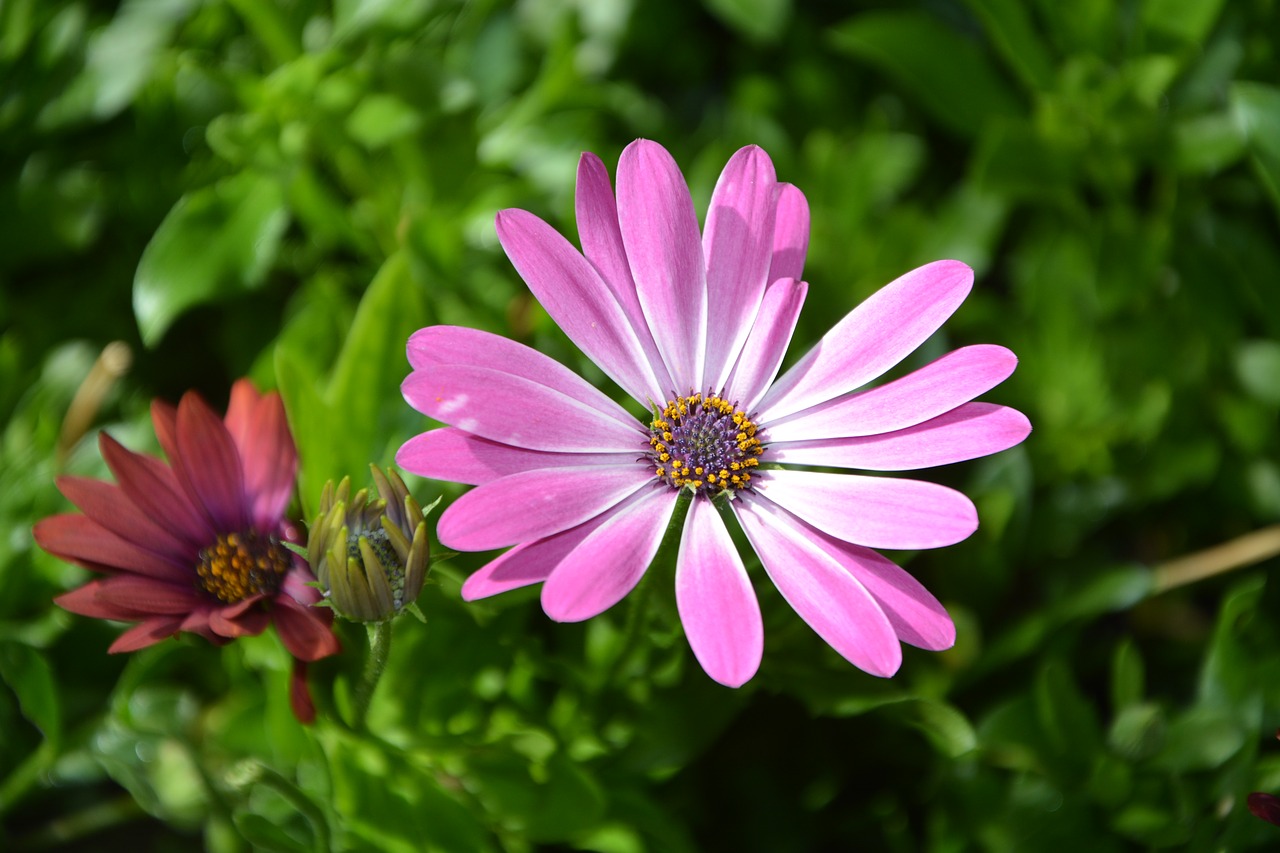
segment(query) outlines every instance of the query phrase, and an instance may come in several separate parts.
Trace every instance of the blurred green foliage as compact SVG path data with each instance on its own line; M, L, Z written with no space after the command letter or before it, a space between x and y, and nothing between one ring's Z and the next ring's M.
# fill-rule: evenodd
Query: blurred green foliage
M1280 521L1280 10L1274 0L924 0L906 3L769 0L334 0L7 1L0 6L0 474L0 843L7 849L241 849L526 850L544 846L604 851L883 849L1269 849L1280 831L1247 814L1248 791L1280 791L1280 594L1260 570L1167 590L1152 565ZM679 630L669 576L652 578L639 647L624 642L627 604L581 626L548 623L530 590L464 606L457 588L483 558L468 554L437 565L421 604L428 623L401 622L365 735L326 722L303 730L288 712L288 657L271 635L217 649L185 638L120 659L104 654L117 628L64 614L50 600L85 575L34 549L32 521L67 507L52 485L57 472L105 476L94 442L62 421L99 351L113 339L133 346L134 369L96 402L93 422L136 449L156 449L145 418L148 399L198 388L219 403L240 374L282 389L303 458L299 516L311 514L324 479L360 474L428 425L399 398L407 333L430 322L470 325L513 336L602 381L530 298L495 243L493 212L523 206L572 234L574 166L584 149L610 162L638 135L660 140L684 167L700 209L731 151L758 142L811 201L810 294L793 354L879 285L926 261L953 256L977 268L976 292L913 364L965 342L1004 343L1020 355L1019 372L989 397L1027 411L1037 429L1022 448L936 474L977 499L983 528L961 547L898 557L948 605L960 628L957 647L939 655L908 650L900 675L883 682L852 669L810 632L767 583L758 584L768 637L761 675L737 692L712 684L693 662ZM344 702L367 639L349 631L344 658L312 668L318 698ZM423 502L460 488L418 481Z

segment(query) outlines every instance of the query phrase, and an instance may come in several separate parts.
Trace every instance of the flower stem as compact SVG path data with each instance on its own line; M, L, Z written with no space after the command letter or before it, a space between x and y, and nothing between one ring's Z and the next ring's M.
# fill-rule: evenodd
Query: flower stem
M1256 563L1280 554L1280 525L1274 525L1253 532L1219 545L1162 563L1153 569L1153 595L1238 568Z
M377 685L384 671L389 654L392 634L392 620L386 620L368 626L370 648L362 676L355 693L352 720L352 727L358 730L363 729L370 702Z

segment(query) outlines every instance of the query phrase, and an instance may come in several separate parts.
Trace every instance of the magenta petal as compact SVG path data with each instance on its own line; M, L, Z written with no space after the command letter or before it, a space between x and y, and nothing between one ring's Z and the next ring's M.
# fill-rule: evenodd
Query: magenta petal
M553 570L543 586L541 599L544 611L555 621L574 622L591 618L610 608L630 592L645 572L657 551L675 503L676 494L672 489L648 490L633 497L581 541Z
M616 505L654 479L649 467L637 464L619 468L592 467L545 469L514 474L475 488L454 502L442 515L437 526L437 534L442 545L462 551L480 551L506 547L552 535L571 528Z
M415 369L429 371L443 365L458 365L485 368L509 374L555 390L595 409L602 414L628 425L634 424L634 418L615 402L573 371L534 349L492 333L457 326L432 326L417 331L410 336L407 347L408 356Z
M580 349L631 396L643 402L660 389L644 355L644 350L622 308L593 266L559 234L544 222L526 211L513 209L501 211L497 217L497 231L501 245L530 290L559 326Z
M1031 431L1030 422L1023 414L1011 408L985 403L967 403L947 413L915 426L889 433L861 437L775 443L770 443L769 460L780 463L886 471L914 470L965 461L1002 451L1023 441Z
M724 396L729 400L736 401L744 411L753 412L757 402L777 374L794 331L807 290L807 283L787 278L774 280L766 289L751 332L744 344L730 377L725 386Z
M973 533L978 524L976 509L968 498L959 492L937 484L909 479L770 469L752 481L759 495L780 506L820 530L842 540L869 547L908 550L941 547L961 541Z
M768 155L757 146L748 146L735 153L723 170L713 192L703 234L703 250L706 260L707 324L714 332L706 337L705 388L722 389L752 324L763 294L772 257L776 203L776 174Z
M901 646L890 621L874 598L853 575L799 532L785 512L764 502L745 499L732 504L747 537L770 577L790 606L834 649L857 667L873 675L888 677L896 672L901 662Z
M702 388L707 312L707 297L704 261L696 213L685 181L671 155L659 145L647 140L638 140L626 147L619 160L617 181L619 223L640 303L658 348L677 388L671 389L682 395Z
M76 514L64 514L43 519L33 527L33 535L40 548L55 556L98 571L135 573L163 580L174 580L192 577L191 567L179 565L144 548L129 542L102 527L87 516Z
M760 418L772 421L858 388L898 363L936 331L964 300L973 284L972 269L958 261L938 261L913 270L876 292L846 316L772 386L760 402Z
M943 606L918 580L886 558L872 550L840 541L804 525L795 527L855 576L879 604L901 640L919 648L935 651L946 649L954 645L956 633L954 623Z
M770 442L876 435L910 427L945 413L995 387L1012 373L1017 363L1016 355L1002 346L975 345L956 350L901 378L877 387L838 398L768 424Z
M570 452L606 452L636 449L636 455L647 446L647 435L632 417L629 424L600 412L586 403L559 390L501 371L462 365L442 365L428 370L416 371L403 380L402 391L405 399L419 411L447 424L499 443L535 450Z
M591 454L585 453L556 453L523 449L484 439L450 426L426 432L407 440L396 454L397 466L418 475L444 481L478 485L512 474L538 469L594 465L623 466L635 460L636 452Z
M729 687L739 687L755 675L761 661L763 649L763 624L758 602L742 561L718 512L708 501L694 500L690 505L681 540L676 573L676 597L679 615L690 645L699 663L711 678Z
M640 303L623 242L618 219L617 208L608 172L602 161L592 153L584 153L579 161L575 207L582 252L595 268L623 310L642 348L645 360L654 374L657 385L652 391L660 395L655 400L663 400L673 385L651 334Z
M174 468L190 487L192 499L202 504L208 513L216 530L226 532L244 530L248 525L242 461L237 448L223 422L196 393L187 393L178 406L176 437L178 456L170 460Z
M802 192L792 184L777 184L775 193L777 198L772 259L767 281L773 282L783 278L802 279L810 232L810 217L807 202Z

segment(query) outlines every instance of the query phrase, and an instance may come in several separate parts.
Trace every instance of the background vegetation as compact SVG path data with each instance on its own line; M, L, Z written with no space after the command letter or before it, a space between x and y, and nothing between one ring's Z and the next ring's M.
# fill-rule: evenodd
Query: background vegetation
M771 0L229 0L6 0L0 7L0 669L0 844L7 848L156 849L600 850L987 850L1266 849L1280 836L1244 808L1248 791L1280 791L1280 590L1267 579L1277 560L1188 583L1208 563L1168 561L1276 524L1280 512L1280 65L1274 0L924 0L898 3ZM311 514L325 478L364 474L427 424L400 399L406 335L427 323L459 323L508 334L599 378L531 299L497 246L491 218L503 206L528 208L572 235L574 165L584 149L610 163L638 136L660 140L682 164L702 210L721 165L741 144L760 143L812 204L808 301L793 355L879 285L930 259L958 257L977 269L976 292L918 359L970 342L1003 343L1022 358L1017 374L988 397L1027 411L1036 430L1022 448L930 475L976 497L983 527L960 547L897 557L948 605L960 628L957 647L940 655L908 650L900 675L880 681L846 665L761 582L767 648L759 676L737 692L714 685L697 667L680 632L668 578L658 578L635 650L619 648L627 604L581 626L549 623L530 590L464 606L457 587L484 558L469 554L438 565L420 603L428 622L401 621L366 736L324 722L305 730L288 713L286 655L273 635L218 648L184 638L126 657L104 653L119 627L62 613L50 600L85 577L33 547L31 522L68 506L52 485L59 471L106 477L93 436L102 427L132 447L155 450L146 405L196 387L219 406L238 375L282 389L303 457L299 517ZM100 401L66 415L94 361L111 341L128 343L132 367L112 348ZM343 660L316 669L320 693L341 697L366 640L347 631ZM459 488L416 480L423 503Z

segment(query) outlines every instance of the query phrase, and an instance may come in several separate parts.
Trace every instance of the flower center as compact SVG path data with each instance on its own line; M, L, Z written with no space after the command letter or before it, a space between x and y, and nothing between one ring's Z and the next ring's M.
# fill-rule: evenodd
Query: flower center
M689 487L698 493L713 497L722 492L750 488L750 469L757 467L763 447L756 435L758 426L742 411L716 394L694 394L668 402L650 424L650 450L647 455L654 465L656 475L673 488Z
M235 603L257 594L273 594L279 589L284 576L292 564L290 553L276 538L251 529L242 533L220 534L213 545L200 551L197 571L202 588L222 602Z

